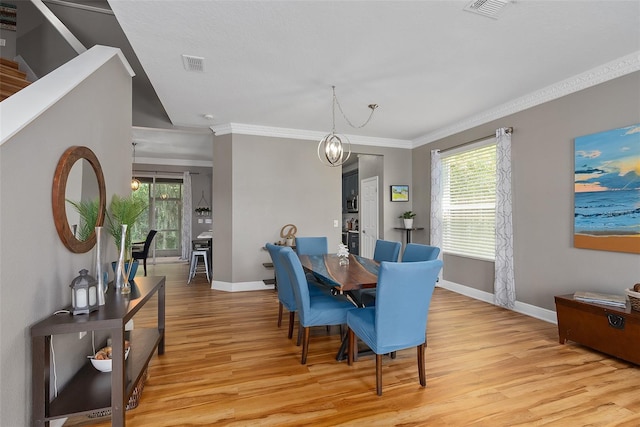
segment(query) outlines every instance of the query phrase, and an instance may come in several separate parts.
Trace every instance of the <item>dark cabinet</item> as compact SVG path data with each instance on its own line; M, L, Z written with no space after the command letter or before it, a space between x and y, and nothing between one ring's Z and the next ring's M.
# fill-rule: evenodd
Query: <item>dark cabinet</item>
M343 213L354 212L354 210L350 209L347 205L347 201L352 200L358 196L359 190L359 184L358 173L359 172L356 171L343 175L342 184L342 196Z
M356 255L359 255L359 232L348 232L347 240L348 244L349 253Z

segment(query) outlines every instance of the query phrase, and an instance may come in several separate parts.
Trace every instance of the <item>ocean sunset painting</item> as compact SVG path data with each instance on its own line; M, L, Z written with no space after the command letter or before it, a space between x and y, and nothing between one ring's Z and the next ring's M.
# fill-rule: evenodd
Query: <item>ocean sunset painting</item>
M625 252L640 254L640 124L629 126L575 138L575 157L574 246L580 248Z

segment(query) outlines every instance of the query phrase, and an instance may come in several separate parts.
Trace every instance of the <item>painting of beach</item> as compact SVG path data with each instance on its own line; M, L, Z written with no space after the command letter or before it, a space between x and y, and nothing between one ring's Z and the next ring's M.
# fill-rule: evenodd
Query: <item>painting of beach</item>
M640 254L640 124L629 126L575 138L574 247L581 248L633 253Z

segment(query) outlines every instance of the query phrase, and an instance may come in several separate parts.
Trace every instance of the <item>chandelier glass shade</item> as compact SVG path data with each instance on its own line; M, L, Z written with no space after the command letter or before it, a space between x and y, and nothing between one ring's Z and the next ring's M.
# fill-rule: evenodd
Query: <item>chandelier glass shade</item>
M139 189L141 184L139 180L135 178L132 178L131 183L131 187L132 191L135 191Z
M332 132L325 136L320 142L318 146L318 155L323 164L326 160L329 166L340 166L349 159L351 152L350 142L346 136L340 136Z
M139 189L141 185L140 181L134 177L132 177L131 184L131 191L135 191ZM132 142L133 150L133 164L135 164L135 157L136 159L135 152L135 148L137 144L136 142Z
M338 135L335 130L335 110L336 104L349 125L355 128L362 128L369 122L378 104L370 104L368 107L372 110L367 120L361 126L354 126L345 115L337 99L335 92L335 86L332 86L333 93L332 106L332 131L320 140L317 149L318 158L325 165L331 167L337 167L342 165L351 157L351 143L346 135Z

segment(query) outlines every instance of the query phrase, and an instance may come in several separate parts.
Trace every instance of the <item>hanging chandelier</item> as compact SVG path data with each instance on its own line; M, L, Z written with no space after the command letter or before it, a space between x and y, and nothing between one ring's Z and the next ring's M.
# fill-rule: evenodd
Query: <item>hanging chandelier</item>
M318 157L323 164L330 167L335 167L343 165L349 158L351 154L351 144L346 135L338 135L335 131L335 107L337 105L342 115L349 125L354 128L363 128L371 119L375 110L379 106L376 104L369 104L368 107L372 110L366 121L361 126L354 126L346 116L339 103L335 91L335 86L332 86L333 93L332 106L332 131L320 140L317 149Z
M134 177L132 177L131 183L131 187L132 191L135 191L139 189L141 184L139 180ZM133 150L133 164L135 164L136 156L135 152L135 148L137 144L136 142L132 142ZM132 170L132 174L133 176L133 172Z

